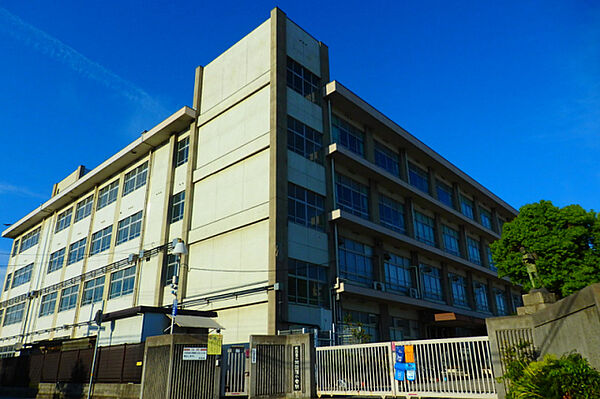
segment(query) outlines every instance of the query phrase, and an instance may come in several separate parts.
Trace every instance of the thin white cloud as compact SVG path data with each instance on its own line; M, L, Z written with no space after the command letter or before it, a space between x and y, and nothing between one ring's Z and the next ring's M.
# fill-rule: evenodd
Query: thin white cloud
M46 195L32 191L25 187L21 186L17 186L0 182L0 194L9 194L35 198L44 199L49 199L49 194Z
M131 82L124 79L97 63L91 60L71 47L52 36L17 17L0 6L0 31L8 35L41 53L65 65L84 77L94 80L113 90L132 101L137 103L152 111L159 112L165 112L164 108L146 92Z

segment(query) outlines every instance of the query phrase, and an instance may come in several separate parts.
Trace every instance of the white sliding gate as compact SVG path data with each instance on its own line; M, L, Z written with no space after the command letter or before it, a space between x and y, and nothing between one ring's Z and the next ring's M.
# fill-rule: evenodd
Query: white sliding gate
M359 396L404 397L467 398L496 399L497 395L491 361L488 337L470 337L466 338L423 340L322 347L316 348L316 376L318 396L351 395ZM414 380L395 380L396 346L412 347L414 355L415 373Z

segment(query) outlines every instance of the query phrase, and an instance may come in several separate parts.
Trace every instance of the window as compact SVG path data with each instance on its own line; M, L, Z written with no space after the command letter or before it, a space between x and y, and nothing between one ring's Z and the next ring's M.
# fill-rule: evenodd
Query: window
M33 263L15 271L13 277L12 286L10 287L14 288L22 285L28 283L31 279L32 271L33 267Z
M134 288L136 268L136 266L132 266L125 269L115 272L111 274L110 284L109 299L115 298L132 293Z
M349 310L343 310L344 315L342 327L343 339L344 340L343 344L350 343L356 343L356 340L352 333L352 330L360 328L366 336L368 342L378 342L378 315L364 312Z
M184 211L185 195L185 191L180 191L182 192L176 194L172 196L171 200L170 219L170 223L174 223L183 219Z
M18 323L22 321L25 307L25 303L24 302L7 308L5 314L3 325L4 326Z
M410 270L410 259L390 253L386 255L384 263L385 275L385 285L387 289L407 294L412 285L412 278Z
M146 184L148 162L146 162L136 168L125 174L123 186L123 191L122 196L125 196L130 193Z
M69 227L71 222L72 214L72 208L71 208L58 215L56 224L55 229L55 233L56 233L65 229Z
M460 306L467 307L468 305L466 290L467 287L466 280L463 276L461 276L454 274L449 275L452 290L453 304L456 306Z
M481 265L481 258L480 254L479 241L470 237L467 237L468 260L476 264Z
M108 205L116 201L118 192L119 181L117 180L106 186L100 190L98 195L97 210L99 210Z
M91 243L90 252L90 256L101 252L109 248L111 239L112 230L112 226L109 226L93 234Z
M522 295L513 293L512 295L513 305L513 311L516 312L517 307L521 307L523 306Z
M398 318L392 318L391 328L389 328L390 332L390 339L393 341L400 341L405 340L416 339L419 337L419 333L418 322L415 320L410 320Z
M496 304L497 311L498 315L506 315L508 314L507 310L506 297L506 292L500 289L494 289Z
M479 282L475 282L474 287L475 301L476 309L480 311L489 311L488 296L488 290L485 284Z
M84 283L83 295L82 300L82 306L85 305L102 301L103 292L105 279L105 276L100 276L100 277L90 280Z
M454 207L453 195L452 188L441 181L437 180L436 187L437 197L439 201L452 208Z
M502 233L503 226L505 223L505 221L503 219L499 218L496 220L498 221L499 233Z
M340 238L338 250L339 255L340 277L354 281L370 285L372 283L373 277L372 248L370 246L345 238Z
M375 164L380 167L384 169L395 176L399 176L399 158L397 154L383 145L376 142L375 143L374 153L375 157Z
M6 291L10 288L11 284L11 280L12 274L10 273L8 273L6 277L6 279L4 287L4 291Z
M461 206L461 212L466 216L469 218L474 219L473 206L473 201L465 197L461 196L460 198Z
M21 244L19 249L19 253L21 253L30 248L38 244L40 232L40 228L38 226L38 228L30 232L24 236L23 236L21 240Z
M63 248L51 254L48 266L47 273L51 273L52 272L58 270L62 268L64 262L65 252L65 248Z
M327 267L317 265L290 258L288 262L288 298L289 302L313 305L329 308L329 296L327 272Z
M316 75L288 56L287 61L287 85L292 89L310 101L317 103L320 96L320 78Z
M494 271L497 271L497 267L495 265L492 254L491 248L488 245L485 250L486 250L486 255L488 260L489 268Z
M75 285L70 287L69 287L62 290L60 299L58 312L69 310L75 308L77 300L79 285Z
M430 245L435 246L434 219L423 214L415 210L414 214L415 234L415 238L420 241Z
M459 232L445 225L442 225L442 232L444 244L444 250L449 253L460 257L459 240Z
M332 115L332 125L333 141L347 148L351 151L359 155L364 156L364 133L336 115Z
M69 250L67 261L67 265L77 262L83 259L85 253L85 249L87 240L87 238L84 238L70 245Z
M482 225L488 229L492 229L491 213L485 209L480 207L479 210L480 220Z
M406 232L405 228L404 213L404 205L384 195L379 195L379 208L380 224L393 230L404 234Z
M179 141L178 141L176 150L175 159L175 167L177 167L187 162L188 161L189 151L189 136Z
M142 210L138 212L120 221L119 221L118 225L116 245L118 245L122 243L133 239L141 235Z
M166 258L165 277L165 285L168 285L172 283L173 277L174 277L176 273L177 263L177 256L172 254L168 254Z
M343 210L364 218L369 219L368 204L368 187L352 179L340 174L336 174L336 198L338 207Z
M93 205L93 196L89 196L89 197L79 202L76 207L74 222L75 223L83 219L91 214L91 212Z
M56 306L57 292L53 292L42 297L41 302L39 315L40 317L48 315L54 314Z
M409 184L426 193L429 193L429 181L428 172L422 169L409 161L408 166L408 170Z
M318 160L318 153L322 147L323 136L322 133L315 130L288 115L287 123L288 141L288 149L303 156L311 160Z
M440 301L443 299L442 293L441 278L441 274L440 270L434 267L425 264L421 264L420 268L423 285L423 297L429 299Z
M288 183L288 220L291 222L300 224L314 229L324 231L324 224L323 220L319 220L323 217L324 209L323 203L324 199L322 196L304 188L296 185L292 183Z
M19 241L18 239L14 241L13 247L11 255L11 257L13 257L18 253L19 249Z

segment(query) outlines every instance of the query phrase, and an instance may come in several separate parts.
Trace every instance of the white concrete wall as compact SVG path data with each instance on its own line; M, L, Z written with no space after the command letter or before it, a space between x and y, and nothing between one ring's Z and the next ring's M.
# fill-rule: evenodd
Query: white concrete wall
M287 52L289 56L306 67L308 69L318 76L320 76L320 59L319 42L311 36L291 20L287 19L286 30L286 42Z

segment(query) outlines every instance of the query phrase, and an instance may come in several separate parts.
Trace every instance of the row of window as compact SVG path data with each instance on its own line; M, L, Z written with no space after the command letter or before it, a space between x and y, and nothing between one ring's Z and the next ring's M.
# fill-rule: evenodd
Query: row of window
M369 219L369 204L368 187L350 178L338 173L336 177L336 195L337 207L352 214ZM414 218L414 238L431 246L439 246L453 255L460 256L459 237L459 232L451 227L442 224L442 243L436 243L435 224L434 219L416 210L413 212ZM405 210L404 205L382 194L379 197L379 210L380 224L395 231L405 234L406 230L404 214ZM466 256L468 260L479 265L482 265L479 241L474 238L467 236L466 242L467 250ZM486 246L485 251L490 267L494 269L490 248Z
M385 286L389 290L408 295L412 287L420 287L421 295L425 298L436 301L443 301L442 282L441 270L431 266L423 264L419 265L420 282L413 281L413 274L409 259L389 252L384 259ZM338 256L340 268L340 277L356 282L367 285L371 284L374 280L373 267L373 249L369 246L344 237L341 237L338 244ZM449 276L454 304L461 306L467 306L466 297L466 285L464 277L451 274ZM487 285L475 283L474 288L476 309L482 311L489 311L487 299ZM496 295L498 314L506 314L506 293L500 289L501 294Z
M71 222L75 223L85 218L92 213L94 199L92 194L76 204L74 218L73 215L73 208L68 209L58 215L54 231L57 233L69 227ZM148 162L146 162L124 175L122 197L145 185L147 180L148 166ZM99 190L96 209L99 210L116 201L118 194L119 181L117 180ZM37 244L39 240L40 228L38 228L22 237L20 241L16 239L12 252L12 256L15 256L17 252L22 252ZM189 137L178 141L174 161L175 167L179 166L187 162L189 154ZM183 211L178 209L174 214L175 219ZM182 209L183 198L181 198L179 203Z
M69 310L76 307L79 290L79 285L74 285L60 290L60 300L57 291L42 296L39 311L39 317L50 315L56 313L56 305L58 300L58 312ZM125 269L113 272L110 277L110 282L108 298L113 299L132 293L134 289L136 266L132 266ZM82 306L101 301L103 296L105 281L105 276L101 276L84 282L81 303ZM18 323L22 321L24 313L25 303L20 303L6 309L3 325L8 325Z
M85 254L87 238L83 238L69 246L67 253L66 247L53 252L50 256L47 268L47 273L51 273L62 268L64 264L66 255L66 262L67 266L83 259ZM126 242L140 236L141 232L142 215L141 211L118 222L116 245ZM112 232L112 225L93 233L90 248L90 256L102 252L110 247ZM30 264L16 271L11 285L11 274L8 274L4 290L8 290L9 286L13 288L26 283L30 281L33 264ZM171 223L183 219L184 191L173 196L171 210L170 219Z

